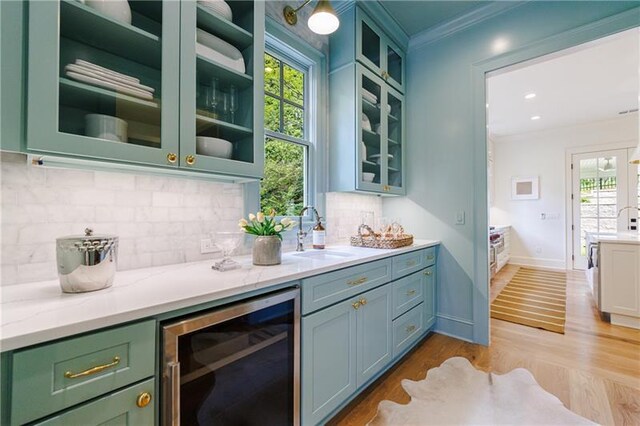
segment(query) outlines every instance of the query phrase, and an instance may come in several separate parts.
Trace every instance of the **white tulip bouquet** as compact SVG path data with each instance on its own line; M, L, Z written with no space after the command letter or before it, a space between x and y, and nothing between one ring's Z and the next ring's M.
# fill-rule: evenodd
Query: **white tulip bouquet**
M296 224L298 223L286 217L282 219L278 222L275 218L275 212L273 209L268 217L263 212L259 212L256 214L249 214L248 220L244 218L240 219L238 225L240 229L249 234L260 236L276 236L282 241L282 232L292 229Z

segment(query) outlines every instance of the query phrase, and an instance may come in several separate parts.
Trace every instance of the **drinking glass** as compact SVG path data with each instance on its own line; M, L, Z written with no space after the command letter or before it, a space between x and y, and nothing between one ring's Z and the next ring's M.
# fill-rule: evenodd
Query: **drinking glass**
M235 114L238 110L239 106L238 103L239 101L238 96L238 92L237 88L233 85L231 85L229 90L230 104L229 108L231 115L231 122L236 123Z
M231 259L231 255L235 249L239 246L245 234L244 232L224 232L216 232L214 239L216 246L222 251L223 257L221 261L215 263L212 267L212 269L223 271L231 270L241 268L241 265L235 260Z
M222 93L221 96L221 100L222 104L221 109L221 119L228 122L228 118L230 107L229 94L227 93Z
M207 94L207 109L215 115L217 111L218 104L220 100L219 91L219 81L217 78L213 78L209 87Z

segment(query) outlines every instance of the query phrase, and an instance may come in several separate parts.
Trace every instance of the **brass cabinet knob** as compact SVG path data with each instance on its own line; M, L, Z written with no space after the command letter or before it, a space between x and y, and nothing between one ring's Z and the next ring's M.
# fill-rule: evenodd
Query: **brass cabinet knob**
M367 302L366 298L362 298L360 301L360 304L364 306L365 304L366 306Z
M177 160L178 157L177 154L173 153L168 153L167 156L167 161L171 164L175 164Z
M146 406L150 403L152 398L150 393L147 392L143 392L138 396L136 400L136 405L141 408L142 408Z
M406 327L406 332L409 333L413 332L416 328L416 326L414 325L409 325L411 326Z
M407 296L411 296L415 294L416 292L417 291L413 289L408 291L407 292Z
M190 166L196 163L196 157L193 155L187 155L185 158L186 164Z
M424 275L429 276L430 276L432 275L432 271L430 270L427 271L426 272L425 270Z
M353 308L357 310L361 305L360 301L359 301L352 303Z

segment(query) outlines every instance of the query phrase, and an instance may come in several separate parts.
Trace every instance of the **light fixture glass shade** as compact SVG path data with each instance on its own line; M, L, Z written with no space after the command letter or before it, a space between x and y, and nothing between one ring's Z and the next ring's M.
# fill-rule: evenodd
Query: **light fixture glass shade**
M331 6L328 0L319 0L315 8L308 21L308 27L315 33L323 35L327 35L332 33L337 30L340 24L335 12Z
M640 164L640 143L633 152L629 160L629 163L632 164Z

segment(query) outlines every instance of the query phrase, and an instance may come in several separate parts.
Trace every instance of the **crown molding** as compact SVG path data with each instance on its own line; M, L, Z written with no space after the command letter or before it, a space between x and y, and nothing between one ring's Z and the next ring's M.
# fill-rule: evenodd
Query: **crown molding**
M408 52L416 50L424 46L447 37L465 29L518 7L529 2L528 1L497 1L489 3L455 18L421 32L410 38L408 46Z

